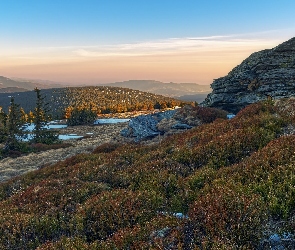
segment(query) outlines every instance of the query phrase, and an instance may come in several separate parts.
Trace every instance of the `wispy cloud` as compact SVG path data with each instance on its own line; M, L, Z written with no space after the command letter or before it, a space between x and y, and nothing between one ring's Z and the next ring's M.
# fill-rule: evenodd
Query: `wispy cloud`
M78 56L83 57L119 56L139 56L161 54L172 54L182 52L201 52L233 48L231 49L240 49L244 47L249 47L253 46L258 47L260 46L271 47L278 42L277 41L268 39L258 38L244 38L237 36L214 36L210 37L198 37L176 38L161 40L147 41L134 43L120 44L109 46L103 46L81 47L71 51Z
M30 64L43 63L53 63L76 62L88 60L100 60L104 58L130 57L147 56L161 56L188 55L198 57L212 56L214 52L219 53L226 53L246 51L252 52L267 48L271 48L283 41L285 37L276 36L280 31L273 30L257 33L237 34L233 34L221 36L186 37L151 40L147 41L142 41L109 45L108 44L86 45L53 46L41 47L23 48L11 50L0 51L1 60L7 64L13 64L17 61L20 63Z

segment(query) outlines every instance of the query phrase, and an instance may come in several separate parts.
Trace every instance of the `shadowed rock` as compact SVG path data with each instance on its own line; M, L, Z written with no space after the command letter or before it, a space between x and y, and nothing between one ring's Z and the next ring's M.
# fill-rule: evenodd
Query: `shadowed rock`
M212 93L210 93L202 104L203 106L220 108L230 112L236 113L244 107L252 103L253 103L270 98L274 99L278 99L286 97L295 96L295 38L293 38L272 49L263 50L252 54L239 65L234 68L227 76L216 79L211 85Z
M160 121L164 119L170 119L174 115L176 111L174 110L170 110L172 111L168 111L154 114L150 115L141 115L131 119L128 125L128 128L126 128L121 131L121 135L125 137L134 137L135 141L139 141L145 138L152 138L162 133L158 130L157 126Z

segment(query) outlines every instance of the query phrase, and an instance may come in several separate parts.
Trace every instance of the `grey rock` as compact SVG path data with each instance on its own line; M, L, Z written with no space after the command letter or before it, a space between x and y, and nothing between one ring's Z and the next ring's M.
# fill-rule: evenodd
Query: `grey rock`
M171 127L174 129L191 129L192 127L192 126L182 123L178 123L174 125Z
M124 129L121 131L121 135L125 137L132 137L137 141L144 140L142 139L152 138L162 133L158 130L157 126L160 121L164 119L171 119L175 113L177 111L173 110L168 110L170 111L160 112L155 114L149 115L141 115L134 118L129 121L128 127Z
M258 249L260 250L265 249L283 250L286 249L295 249L295 242L294 237L293 235L289 233L285 233L281 235L275 233L275 234L270 235L269 238L262 240Z
M172 126L178 123L179 122L175 119L174 118L170 118L170 119L165 118L163 119L157 124L157 128L161 133L165 133L171 130Z
M215 79L211 85L212 91L201 105L203 106L220 108L233 113L237 113L241 109L250 104L253 103L270 98L274 99L278 99L286 97L295 96L295 37L272 49L264 50L253 53L239 65L229 72L227 76Z

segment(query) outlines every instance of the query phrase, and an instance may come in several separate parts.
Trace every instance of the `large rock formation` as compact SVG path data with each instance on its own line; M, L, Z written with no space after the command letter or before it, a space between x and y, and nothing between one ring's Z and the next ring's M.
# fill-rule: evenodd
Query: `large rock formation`
M278 99L286 97L295 96L295 37L271 49L264 50L252 54L239 65L234 68L227 76L216 79L211 85L213 90L202 104L204 106L220 108L235 113L247 105L262 100L269 98Z
M157 126L160 121L164 119L168 120L172 118L176 111L177 110L172 110L170 111L162 112L154 114L145 115L141 115L134 118L129 121L128 127L124 129L121 131L121 135L125 137L129 137L134 138L134 140L138 142L139 141L143 139L152 138L162 133L161 132L158 128Z

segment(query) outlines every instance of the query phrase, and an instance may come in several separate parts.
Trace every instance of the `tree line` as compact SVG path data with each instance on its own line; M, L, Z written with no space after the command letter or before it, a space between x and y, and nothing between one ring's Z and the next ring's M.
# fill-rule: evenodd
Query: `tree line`
M36 97L35 106L34 110L27 115L24 110L20 105L15 102L15 97L11 96L10 100L10 104L7 114L0 106L0 143L3 143L4 145L0 152L0 157L12 154L17 152L20 153L26 152L30 150L29 146L33 143L51 144L58 141L58 136L57 132L50 131L46 127L51 118L50 114L50 110L47 103L45 101L45 97L41 94L39 89L35 88ZM30 123L34 124L32 132L27 130L27 128Z

